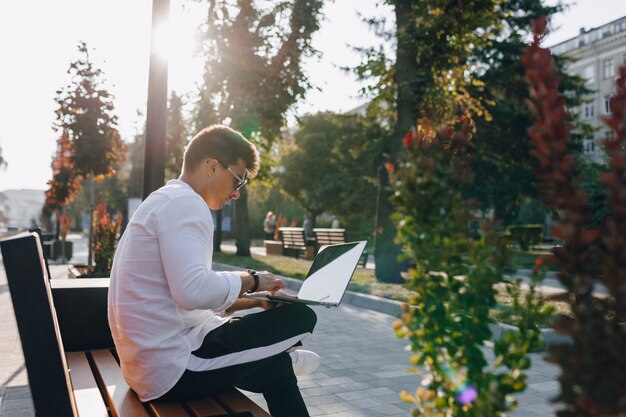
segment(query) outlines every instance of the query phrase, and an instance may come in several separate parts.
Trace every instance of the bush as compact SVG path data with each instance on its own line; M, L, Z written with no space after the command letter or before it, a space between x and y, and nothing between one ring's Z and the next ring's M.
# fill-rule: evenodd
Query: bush
M499 245L492 227L483 224L480 240L473 239L467 223L472 217L474 203L464 199L461 190L471 177L470 163L472 119L464 112L455 126L447 126L436 133L425 119L403 140L407 151L398 167L388 164L394 187L394 201L396 208L393 218L397 225L398 238L402 251L413 266L409 271L408 287L416 293L407 300L401 320L393 324L397 337L408 338L413 355L411 361L415 372L423 374L423 385L413 393L402 392L403 399L416 405L412 415L429 416L503 416L516 405L508 397L525 390L525 371L531 365L527 353L539 346L537 322L550 311L544 311L532 285L524 302L520 302L521 292L511 290L514 312L520 331L508 333L494 345L495 361L489 366L482 349L491 336L489 311L496 304L494 283L502 282L506 256L504 245Z
M547 23L544 17L533 23L534 41L524 52L523 61L533 100L531 104L536 120L529 132L533 142L533 153L538 160L537 172L539 189L544 203L559 216L555 219L552 234L563 240L563 246L554 248L548 261L559 269L557 276L567 292L562 299L569 304L571 315L558 315L553 326L561 334L570 337L573 344L550 346L550 359L561 367L560 383L561 391L556 399L563 407L556 413L560 416L587 416L592 417L625 415L626 409L626 287L626 162L623 151L626 144L626 67L620 67L614 95L610 99L611 114L603 119L613 134L603 142L608 160L606 172L599 173L599 179L606 201L606 216L600 219L592 216L593 205L584 189L580 165L567 151L571 136L570 117L566 110L565 102L559 91L559 78L550 51L539 46ZM604 285L608 293L605 297L595 297L594 290L599 284Z
M527 250L530 246L538 244L543 240L544 230L544 226L540 224L526 224L524 225L513 225L508 227L507 229L512 241L516 242L520 246L522 250Z
M104 201L100 201L96 206L93 215L93 249L95 265L93 272L110 273L121 226L122 220L122 216L119 211L113 220L108 212Z

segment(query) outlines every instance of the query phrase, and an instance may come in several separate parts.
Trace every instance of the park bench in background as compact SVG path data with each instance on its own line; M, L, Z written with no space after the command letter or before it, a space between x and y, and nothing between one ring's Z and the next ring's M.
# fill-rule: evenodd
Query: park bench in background
M332 228L314 228L313 231L315 237L316 247L316 253L323 245L328 245L346 243L346 230L339 228L336 229ZM364 251L358 263L364 267L365 267L367 262L368 255L367 251Z
M305 236L304 229L301 227L280 227L279 230L283 248L283 255L299 258L313 259L315 248L313 245L309 245Z
M207 417L247 411L256 417L272 417L235 388L208 399L183 403L141 403L136 395L124 381L112 344L106 318L106 298L108 290L108 280L76 279L57 284L57 280L49 281L41 243L37 234L33 232L20 234L0 242L1 250L23 351L35 412L38 417L105 417L109 416L124 417Z

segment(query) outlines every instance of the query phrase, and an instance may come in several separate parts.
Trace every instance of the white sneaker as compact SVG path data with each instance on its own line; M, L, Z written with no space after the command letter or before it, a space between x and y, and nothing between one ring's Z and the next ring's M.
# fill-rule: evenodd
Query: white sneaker
M318 368L320 364L320 357L315 353L311 351L305 350L296 350L289 352L291 358L295 376L300 376L310 374Z

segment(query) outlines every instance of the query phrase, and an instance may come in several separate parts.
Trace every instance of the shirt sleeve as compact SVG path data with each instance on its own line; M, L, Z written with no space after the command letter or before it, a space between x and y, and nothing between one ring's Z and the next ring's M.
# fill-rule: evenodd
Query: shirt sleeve
M203 200L190 196L182 196L166 203L157 215L157 236L162 264L173 299L179 306L187 310L201 309L224 310L236 300L241 290L241 278L234 272L219 272L209 269L209 254L212 249L213 226L210 212Z

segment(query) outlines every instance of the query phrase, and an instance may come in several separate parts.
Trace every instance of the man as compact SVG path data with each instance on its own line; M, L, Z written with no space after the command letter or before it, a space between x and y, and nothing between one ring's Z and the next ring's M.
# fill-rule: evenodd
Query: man
M256 148L239 133L227 127L215 125L203 130L192 139L185 152L181 176L150 195L137 209L119 242L111 272L108 317L124 377L142 401L170 401L201 398L234 386L263 394L273 417L309 416L298 388L295 373L309 373L319 365L319 357L312 352L294 349L312 332L316 322L315 313L308 307L295 304L273 307L268 302L240 298L246 292L282 290L285 283L267 271L216 272L211 269L212 260L213 224L209 209L220 210L226 202L239 197L239 189L258 172L259 158ZM224 316L232 312L261 306L265 311L231 319Z

